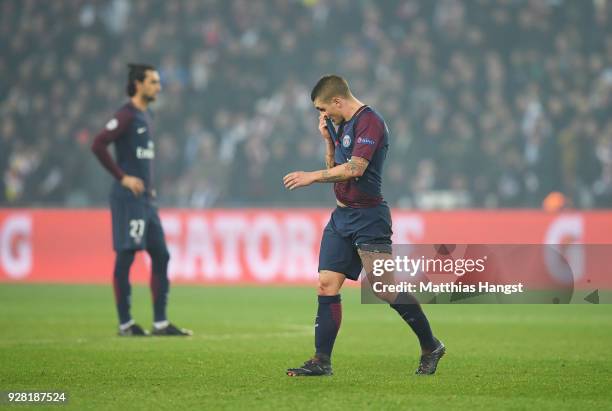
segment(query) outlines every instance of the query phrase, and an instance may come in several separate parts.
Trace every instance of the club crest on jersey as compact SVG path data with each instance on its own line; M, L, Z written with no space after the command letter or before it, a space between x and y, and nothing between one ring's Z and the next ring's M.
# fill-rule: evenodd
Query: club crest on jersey
M136 157L139 159L154 159L155 155L154 150L154 143L151 141L149 141L147 147L145 148L139 146L136 150Z
M342 140L342 145L346 148L348 148L351 144L351 137L349 135L345 135Z

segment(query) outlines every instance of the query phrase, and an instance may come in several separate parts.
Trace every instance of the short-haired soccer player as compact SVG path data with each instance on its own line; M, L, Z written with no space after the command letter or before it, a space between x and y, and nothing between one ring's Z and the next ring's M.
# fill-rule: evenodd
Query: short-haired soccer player
M167 269L170 256L166 244L164 233L155 203L155 191L153 187L153 162L155 155L150 105L156 98L161 89L159 73L153 66L144 64L130 64L129 68L127 90L129 101L123 105L107 123L105 127L94 139L92 150L102 164L115 178L110 197L112 219L113 247L116 253L113 284L119 321L119 336L144 336L149 334L133 320L130 312L131 298L131 287L129 279L130 268L134 260L136 251L146 250L151 257L152 269L150 284L152 294L154 319L152 335L179 336L191 335L191 331L178 328L168 321L166 311L169 288ZM113 142L115 147L116 162L111 156L107 148Z
M333 346L341 323L342 313L340 291L345 279L357 280L363 267L369 276L372 271L373 261L378 258L391 258L391 218L389 209L381 194L382 170L389 144L389 130L380 114L354 97L346 80L337 75L328 75L321 78L312 90L311 99L319 114L319 129L326 145L326 169L312 172L296 171L284 176L284 186L290 190L316 183L334 183L337 206L324 230L319 257L318 306L315 328L315 355L302 366L286 370L288 376L323 376L332 374L331 358ZM376 293L377 297L387 302L411 328L418 338L421 349L420 363L415 374L434 374L439 360L445 353L445 345L433 336L428 320L414 296L406 293ZM338 127L337 132L327 127L328 118Z

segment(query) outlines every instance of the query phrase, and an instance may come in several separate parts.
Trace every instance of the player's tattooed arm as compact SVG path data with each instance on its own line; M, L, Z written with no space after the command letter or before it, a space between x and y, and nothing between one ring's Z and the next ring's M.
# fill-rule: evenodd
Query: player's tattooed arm
M327 154L325 160L326 168L329 169L335 167L335 158L333 152L330 156L330 154Z
M366 169L369 163L366 159L358 157L352 157L348 162L328 169L329 170L322 170L317 174L320 174L315 181L325 183L346 181L352 178L357 178L362 176Z
M336 165L335 160L335 146L332 140L330 139L325 139L326 143L326 149L325 160L326 168L329 169L333 168Z
M326 144L326 150L325 159L326 169L330 169L336 166L335 159L335 147L332 141L327 139Z
M287 189L292 190L301 187L307 186L315 182L328 183L335 182L346 181L352 178L357 178L363 175L369 163L366 159L358 157L352 157L349 162L333 167L329 169L310 172L298 171L287 174L282 181Z

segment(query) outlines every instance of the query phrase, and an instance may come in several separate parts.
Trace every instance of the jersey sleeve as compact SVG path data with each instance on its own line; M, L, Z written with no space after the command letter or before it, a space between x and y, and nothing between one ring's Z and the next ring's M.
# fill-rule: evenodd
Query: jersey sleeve
M384 137L384 125L381 119L371 112L364 112L357 120L355 127L355 144L352 152L352 156L363 158L370 161Z
M112 119L108 121L104 129L95 137L91 147L93 152L101 163L117 180L121 180L125 174L114 160L108 150L108 146L113 142L125 134L133 119L133 115L127 110L123 109L123 110L118 111Z

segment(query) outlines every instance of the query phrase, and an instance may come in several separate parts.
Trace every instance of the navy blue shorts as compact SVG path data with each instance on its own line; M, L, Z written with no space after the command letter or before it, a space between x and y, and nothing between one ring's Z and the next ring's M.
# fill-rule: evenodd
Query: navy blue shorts
M391 238L392 234L390 210L385 202L375 207L361 208L337 207L332 214L330 220L324 230L320 249L318 270L328 270L344 274L349 279L357 281L362 268L362 264L357 248L369 249L368 245L379 245L384 246L385 251L390 252Z
M136 197L130 192L125 192L122 190L113 190L110 200L112 219L113 247L115 251L130 250L138 250L158 248L166 248L165 238L163 228L158 213L157 207L153 204L151 200L145 197Z

